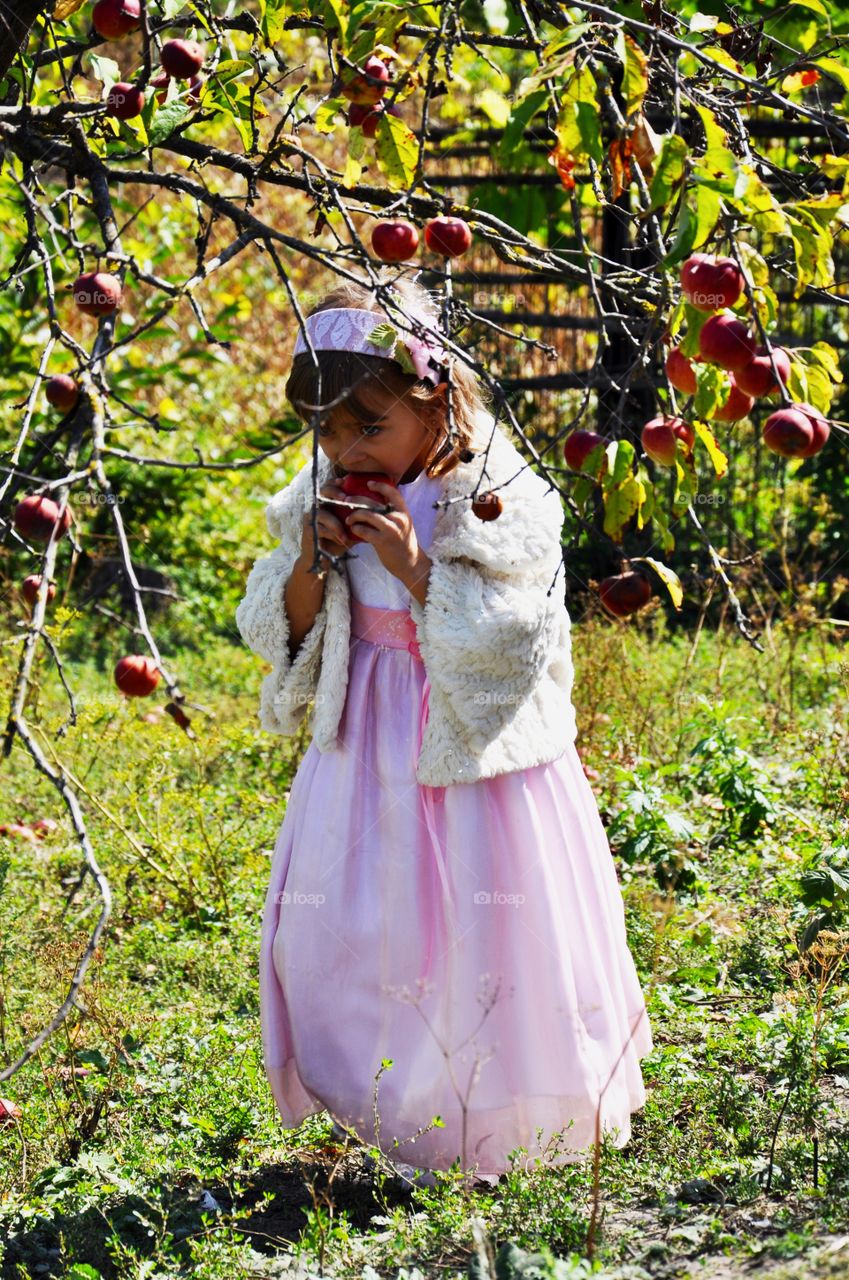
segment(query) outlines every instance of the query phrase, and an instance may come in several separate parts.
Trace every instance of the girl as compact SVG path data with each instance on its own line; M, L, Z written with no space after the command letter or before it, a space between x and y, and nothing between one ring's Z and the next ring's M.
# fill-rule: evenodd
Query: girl
M390 476L344 518L320 504L315 515L323 573L313 573L313 466L308 463L265 509L268 528L280 545L252 567L235 619L246 644L273 666L261 685L260 721L267 731L292 735L313 702L313 737L297 770L275 848L262 923L260 993L265 1068L285 1126L296 1127L311 1113L327 1109L368 1143L397 1153L420 1171L460 1166L494 1182L517 1147L554 1165L586 1158L599 1126L621 1148L631 1136L630 1116L646 1099L639 1061L654 1048L644 1000L626 938L623 900L601 819L575 746L569 618L558 583L563 515L560 497L526 462L483 405L477 377L458 359L451 366L452 437L448 436L446 358L429 294L408 278L394 285L382 310L368 287L351 282L335 289L310 313L297 345L285 394L306 423L320 416L317 493L350 503L336 483L345 472L382 472ZM492 489L501 500L501 514L484 521L472 509L472 500ZM413 333L415 315L428 327L424 338Z

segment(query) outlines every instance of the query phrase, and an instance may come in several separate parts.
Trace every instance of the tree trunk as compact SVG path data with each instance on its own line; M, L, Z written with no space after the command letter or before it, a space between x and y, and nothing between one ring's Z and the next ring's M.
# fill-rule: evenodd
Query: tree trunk
M15 0L14 5L0 4L0 81L5 76L20 49L25 45L31 28L38 17L52 6L53 0Z

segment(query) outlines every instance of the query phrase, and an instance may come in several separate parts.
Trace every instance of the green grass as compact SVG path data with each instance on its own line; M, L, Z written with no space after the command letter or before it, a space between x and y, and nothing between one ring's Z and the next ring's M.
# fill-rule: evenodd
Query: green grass
M834 1274L816 1252L827 1235L849 1230L849 999L842 871L848 871L847 663L839 641L828 631L773 632L762 655L732 635L672 636L657 613L637 627L590 620L573 628L580 747L610 838L623 889L630 945L646 992L656 1048L641 1064L649 1093L624 1150L603 1144L597 1189L590 1164L554 1171L516 1167L491 1194L450 1184L406 1194L364 1165L362 1149L333 1142L326 1112L310 1118L296 1133L281 1127L262 1069L257 964L260 918L272 851L295 768L310 737L286 740L259 731L256 714L261 662L222 640L168 655L182 689L206 710L191 710L193 741L166 714L144 719L164 698L125 703L94 661L67 667L78 701L77 723L64 729L68 707L54 672L45 666L26 716L39 747L78 792L91 844L115 895L111 918L82 990L81 1005L0 1092L21 1107L19 1122L0 1124L0 1233L3 1277L233 1277L282 1274L282 1261L300 1252L306 1273L347 1276L486 1276L499 1247L498 1276L734 1276L756 1257L767 1275ZM59 795L19 742L3 764L1 821L54 817L60 829L36 844L0 837L0 1049L9 1064L59 1007L100 905L92 880L78 884L81 850ZM823 930L811 951L798 949L804 929L817 917ZM6 705L15 672L10 662L2 679ZM585 1257L593 1217L594 1261Z

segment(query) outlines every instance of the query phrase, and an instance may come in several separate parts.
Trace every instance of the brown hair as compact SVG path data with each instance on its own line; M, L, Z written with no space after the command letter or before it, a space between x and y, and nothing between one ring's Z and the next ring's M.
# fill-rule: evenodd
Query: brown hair
M318 371L321 378L322 406L338 399L358 417L367 420L374 413L368 394L378 385L413 404L436 440L448 424L444 390L438 393L432 382L405 371L396 359L336 350L316 350L317 370L309 351L295 355L284 393L301 420L309 424L318 401ZM440 476L454 469L460 460L468 460L467 452L483 444L476 415L486 409L485 392L474 370L457 358L452 367L451 404L455 434L452 448L447 441L427 462L424 469L428 476ZM308 315L334 307L352 307L375 312L378 319L385 314L368 284L346 280L327 293ZM438 327L438 314L429 292L408 277L395 278L385 272L377 274L381 283L390 283L405 313L423 313L432 326Z

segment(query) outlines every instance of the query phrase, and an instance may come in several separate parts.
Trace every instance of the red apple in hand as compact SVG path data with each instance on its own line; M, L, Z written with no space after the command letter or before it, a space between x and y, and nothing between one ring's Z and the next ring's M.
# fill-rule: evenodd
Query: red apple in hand
M445 257L457 257L464 253L472 244L472 233L467 223L462 219L455 217L440 216L429 220L425 227L425 244L431 251Z
M564 460L569 469L575 471L582 471L586 460L590 453L598 446L606 443L603 437L594 431L583 429L576 429L571 432L564 442L563 451ZM596 474L600 473L607 461L602 453Z
M649 601L652 595L651 584L643 573L638 570L632 570L606 578L599 584L599 596L603 605L608 612L618 617L625 617L644 607Z
M690 304L699 310L710 312L734 306L743 291L744 280L741 270L733 259L698 253L693 255L682 265L680 276L683 292Z
M349 472L339 482L339 486L349 499L366 498L382 505L383 500L379 493L368 487L371 480L385 483L396 484L395 480L385 473L375 472ZM348 535L353 542L363 542L367 540L354 532L346 522L347 517L354 513L351 508L324 498L320 502L329 509L340 519Z
M419 236L415 226L405 220L379 222L373 230L371 239L374 252L382 261L391 262L405 261L413 256L418 246Z
M680 439L689 455L695 442L695 435L691 426L681 418L661 414L644 425L641 432L641 443L646 454L659 464L665 466L673 466L676 459L676 441Z
M674 347L666 357L665 366L666 374L672 386L683 394L691 395L696 393L697 387L696 375L690 360L682 354L679 347Z
M746 325L727 311L708 318L701 330L699 338L699 352L702 360L718 365L727 370L737 372L750 362L755 354L756 346L755 340L748 332Z
M160 672L151 658L145 655L129 655L119 660L114 669L114 678L117 685L124 694L130 696L147 696L155 689L160 679Z
M385 94L389 80L389 69L384 61L375 55L371 55L363 65L361 70L353 72L349 70L343 73L342 95L355 105L368 106L376 104Z
M760 347L750 362L736 373L736 384L744 394L757 398L773 395L779 391L779 386L776 380L769 354L765 347ZM782 381L786 386L790 373L790 358L784 348L773 348L775 364Z

